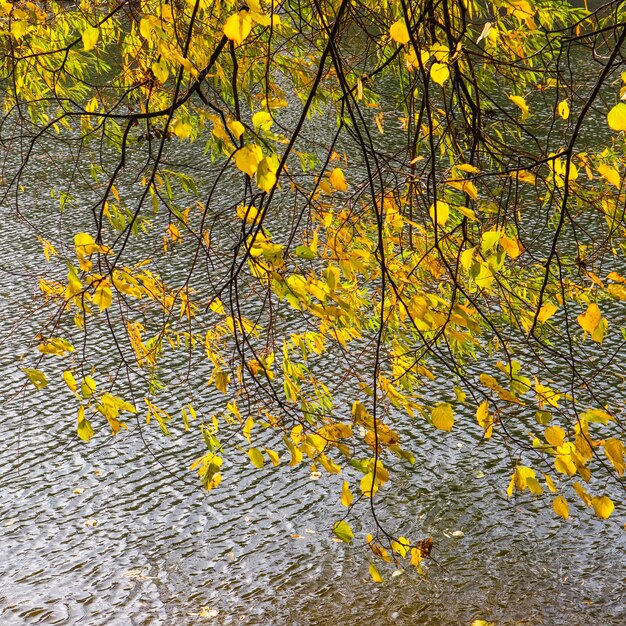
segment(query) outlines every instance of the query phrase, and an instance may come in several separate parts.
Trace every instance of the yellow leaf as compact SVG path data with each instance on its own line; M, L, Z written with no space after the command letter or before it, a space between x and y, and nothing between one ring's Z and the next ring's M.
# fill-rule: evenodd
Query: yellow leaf
M351 528L347 522L344 521L340 521L335 523L333 528L333 532L338 538L347 543L349 543L353 540L354 536Z
M240 121L236 120L232 120L227 123L228 128L232 133L237 141L245 131L245 127Z
M252 178L256 172L259 164L263 158L263 153L260 147L255 144L250 144L236 151L234 155L234 158L237 168Z
M82 35L82 39L85 51L89 51L95 48L99 37L99 29L91 26L87 26L87 28L83 31Z
M552 479L549 475L545 474L544 475L545 481L547 486L550 491L554 493L556 492L556 488Z
M557 310L558 309L557 305L550 303L545 303L541 308L538 315L538 321L541 323L545 323L548 319L552 317Z
M375 495L378 489L378 481L374 479L374 475L373 472L369 472L364 475L360 482L360 487L361 491L366 497L370 498Z
M616 131L626 131L626 103L620 102L610 110L607 116L607 121L610 128Z
M485 438L489 438L492 436L493 428L493 419L490 414L488 408L488 401L484 400L479 406L476 412L476 416L478 424L484 429L485 433Z
M264 448L265 451L270 459L272 463L275 467L279 465L280 463L280 456L274 451L270 449L266 448Z
M252 26L252 19L249 12L245 10L242 10L237 13L231 15L226 21L224 25L223 31L227 38L233 41L238 45L240 45L250 33Z
M534 185L536 181L535 175L528 171L524 170L519 170L510 174L511 177L523 182L529 183Z
M604 452L615 468L619 476L623 475L625 469L624 456L624 446L621 440L613 438L604 441L603 446Z
M563 496L557 496L553 501L552 505L555 513L565 519L569 518L569 507L567 502Z
M81 384L81 393L84 398L89 398L95 393L97 386L96 381L90 376L85 376Z
M621 188L621 178L618 170L611 166L604 164L600 164L597 169L601 176L614 186L619 189Z
M24 373L25 373L33 385L39 390L45 388L47 385L47 379L45 373L39 370L31 368L23 368Z
M433 221L442 226L445 225L448 220L450 211L449 206L446 202L441 201L437 201L436 204L431 204L429 211L430 216Z
M558 106L557 110L559 115L562 119L566 120L569 118L570 112L569 104L568 104L567 100L562 100L558 105Z
M591 497L580 483L576 482L572 484L575 492L576 492L587 507L591 505L592 500Z
M254 419L250 416L249 416L244 424L242 432L243 435L247 440L249 442L251 441L250 437L250 433L255 423Z
M396 42L402 45L406 44L410 41L410 37L405 21L401 19L393 23L390 28L389 33L392 39Z
M509 238L507 235L503 234L500 240L500 244L511 258L515 259L522 253L523 249L521 242L515 237Z
M452 407L449 403L441 403L432 410L432 421L434 426L439 429L445 431L451 431L454 423L454 419Z
M251 462L256 468L261 469L264 467L264 458L262 453L259 449L255 448L250 448L247 452L248 457L249 457Z
M526 120L529 115L529 108L524 98L520 96L514 95L509 95L509 99L521 109L522 113L521 120Z
M554 447L562 446L564 441L565 435L565 431L561 428L557 426L550 426L546 428L544 435L547 442Z
M610 516L614 509L614 504L611 499L607 496L603 496L599 497L592 497L591 503L593 507L595 512L598 517L605 519Z
M105 283L101 282L96 289L94 294L93 301L100 309L102 311L103 311L110 307L112 303L112 292L110 287Z
M83 441L88 442L92 436L93 436L94 432L89 422L85 417L85 408L81 405L78 410L78 415L77 434Z
M577 317L578 322L585 332L593 334L600 323L602 318L601 311L596 303L590 303L586 312Z
M480 169L477 167L470 164L463 164L455 166L456 169L469 173L476 173L474 174L480 173Z
M369 573L372 579L375 583L381 583L384 581L383 580L377 568L371 563L370 562L369 569Z
M569 476L573 476L576 472L576 466L572 460L570 455L566 454L558 454L555 458L554 465L556 470L561 473Z
M180 139L185 139L190 137L193 129L191 124L185 120L179 119L175 119L171 125L172 132Z
M329 180L332 186L338 191L347 191L348 187L343 171L339 168L334 168L329 176Z
M276 158L273 156L263 158L259 163L256 174L257 178L257 184L259 188L268 193L270 192L277 182L276 172L279 165Z
M344 481L343 483L341 495L341 501L342 505L346 507L350 507L353 501L353 495L350 489L348 482Z
M169 75L169 71L167 65L163 62L156 62L152 64L151 68L155 78L163 85L167 80Z
M393 540L391 544L393 551L400 555L401 557L405 557L409 551L410 545L410 541L405 537L398 537L397 541Z
M268 131L273 124L273 120L272 116L268 113L264 111L259 111L253 115L252 120L254 128L258 130Z
M449 69L447 65L443 63L434 62L430 69L430 76L434 82L442 86L448 79L450 75Z
M473 263L473 258L476 247L464 250L460 257L461 264L465 270L469 270Z
M72 372L66 369L63 374L63 379L69 389L73 392L77 392L77 384Z

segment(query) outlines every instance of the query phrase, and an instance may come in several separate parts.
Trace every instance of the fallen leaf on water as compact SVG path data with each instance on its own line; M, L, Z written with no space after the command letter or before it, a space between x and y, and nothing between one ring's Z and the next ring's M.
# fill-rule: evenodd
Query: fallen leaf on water
M311 471L310 478L312 480L317 480L322 477L320 476L322 475L321 472L317 471L313 471L312 473Z
M297 539L302 539L306 538L302 535L295 533L291 535L292 538Z
M97 468L94 472L94 475L98 477L102 477L104 476L104 472L102 470L98 469Z
M80 487L73 489L73 494L79 495L83 493L85 489L81 487Z
M88 527L95 527L98 523L99 522L95 519L87 519L89 520L85 520L84 525Z
M219 613L220 612L216 609L205 606L206 607L202 607L197 615L200 617L207 617L211 618L216 617Z
M312 529L307 529L309 528L305 529L305 532L311 534L316 534L316 531Z

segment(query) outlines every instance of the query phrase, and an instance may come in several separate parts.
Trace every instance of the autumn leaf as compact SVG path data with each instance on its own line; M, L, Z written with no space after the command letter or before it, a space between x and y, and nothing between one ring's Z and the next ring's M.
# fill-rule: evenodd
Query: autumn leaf
M84 51L89 51L95 48L99 37L99 29L88 25L82 34L83 47Z
M607 116L607 120L609 127L613 130L618 131L626 131L626 103L620 102L612 108L609 112Z
M431 65L430 71L430 76L434 82L442 86L448 79L450 75L449 69L447 65L443 63L436 62Z
M252 19L249 12L250 11L242 10L237 13L232 14L226 21L224 25L223 31L227 38L231 40L238 45L242 44L249 34L252 27Z
M370 563L369 568L369 573L372 579L375 583L382 583L383 579L378 570L372 563Z
M259 164L263 158L263 153L260 147L255 144L250 144L236 151L234 155L235 164L239 170L251 177L255 174L258 168Z
M614 504L608 496L604 496L598 497L597 496L592 498L591 503L594 510L597 516L604 519L608 518L612 513L614 509Z
M578 323L582 327L584 331L592 335L600 323L602 318L601 311L596 303L591 303L584 314L580 314L577 318Z
M251 448L246 452L251 462L256 468L261 469L263 468L265 463L264 459L263 454L259 449L255 448Z
M569 516L569 507L567 502L563 496L557 496L553 501L552 505L555 513L566 520Z
M346 507L350 507L353 501L353 495L350 489L348 482L344 481L343 483L341 495L341 504Z
M449 403L441 403L432 409L432 421L434 426L440 430L447 431L451 431L454 424L454 417L452 408Z
M529 115L529 108L524 98L520 96L516 95L509 95L509 99L517 106L519 107L522 112L521 118L523 121L527 119Z
M392 39L396 42L402 45L407 44L410 40L409 33L405 21L401 19L393 23L389 29L389 33Z
M332 186L338 191L347 191L348 187L343 171L339 168L334 168L329 176L329 180Z
M344 521L339 521L334 524L333 533L340 539L346 543L351 543L354 537L353 531L348 523Z
M449 214L450 210L449 205L445 202L441 201L437 201L437 203L430 206L429 212L431 219L439 225L444 226L447 222L449 218Z

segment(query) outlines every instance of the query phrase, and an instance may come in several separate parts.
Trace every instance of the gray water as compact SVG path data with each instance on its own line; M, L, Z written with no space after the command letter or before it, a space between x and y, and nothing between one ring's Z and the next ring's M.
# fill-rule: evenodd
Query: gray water
M204 451L198 435L174 425L172 438L164 438L156 426L129 420L129 430L114 438L102 432L85 445L74 436L75 410L70 394L58 384L40 394L25 385L18 358L32 350L33 335L50 312L32 299L44 258L31 228L17 219L11 203L4 204L0 232L1 343L0 364L4 382L0 432L0 624L176 625L183 624L341 625L354 624L470 624L475 618L520 625L620 625L626 623L626 537L623 507L618 506L609 520L600 521L576 505L567 521L555 517L545 501L526 496L509 501L505 493L512 465L501 444L482 440L472 413L459 414L453 433L443 434L424 426L407 446L416 456L415 466L397 466L392 493L380 492L379 515L389 527L413 538L433 537L433 559L424 578L410 568L393 577L385 570L385 584L375 585L368 575L368 554L361 541L372 525L364 506L350 520L357 538L354 547L333 541L332 524L346 512L339 502L341 477L313 480L306 465L256 470L244 462L225 464L223 484L206 494L186 467ZM83 197L62 221L51 210L41 182L60 176L59 152L41 156L27 173L28 192L22 202L40 230L72 232L89 202ZM215 404L217 396L188 382L182 391L204 408ZM185 269L164 258L156 262L174 277ZM624 396L624 388L598 384L602 396ZM172 371L172 381L187 374ZM198 364L198 379L206 372Z

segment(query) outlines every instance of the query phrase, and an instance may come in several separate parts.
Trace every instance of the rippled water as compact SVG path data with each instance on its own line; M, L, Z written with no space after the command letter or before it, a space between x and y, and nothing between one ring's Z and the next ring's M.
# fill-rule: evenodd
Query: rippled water
M99 434L86 446L73 435L75 415L62 388L45 394L23 391L24 379L18 369L18 356L26 352L43 312L28 308L42 256L29 228L19 222L8 205L3 208L0 241L1 336L0 351L4 400L0 425L0 625L29 624L264 624L332 625L355 624L468 624L479 617L503 624L623 625L626 621L626 538L623 508L603 523L580 511L564 522L530 498L509 501L504 494L511 465L500 446L480 439L476 428L463 428L463 421L474 423L473 415L460 415L454 433L435 435L426 428L409 447L418 458L414 467L398 467L394 495L381 498L380 516L403 535L434 538L433 560L425 579L410 569L378 586L370 581L366 551L332 541L331 524L344 513L337 497L340 478L312 480L306 467L256 470L245 464L226 466L222 486L207 495L185 468L202 451L196 435L174 430L174 437L165 440L155 427L131 422L129 431L113 439ZM32 197L32 209L47 229L59 226L54 222L47 223L46 198ZM358 537L372 527L363 508L363 520L352 523ZM45 177L49 163L44 157L29 175ZM600 391L626 397L624 387ZM210 406L210 395L199 400Z

